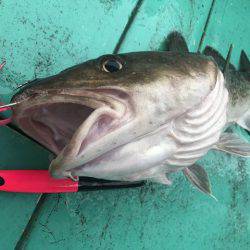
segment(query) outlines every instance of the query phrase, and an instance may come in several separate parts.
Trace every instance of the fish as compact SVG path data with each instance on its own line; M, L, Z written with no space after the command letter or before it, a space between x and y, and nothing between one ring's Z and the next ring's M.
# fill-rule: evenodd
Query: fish
M242 54L243 62L239 73L230 63L228 73L223 75L222 70L225 60L218 52L210 48L206 48L203 54L189 52L185 39L177 32L173 32L167 37L167 51L146 51L104 55L69 68L53 76L29 82L20 88L12 98L13 108L13 124L56 155L48 168L53 178L70 178L74 180L82 176L111 180L132 182L145 180L164 184L171 185L170 175L181 170L189 181L202 192L212 196L210 180L204 168L195 163L211 149L218 150L246 157L250 157L250 145L233 133L224 132L225 128L233 122L237 123L245 129L250 130L249 96L250 92L249 76L250 68L246 54Z

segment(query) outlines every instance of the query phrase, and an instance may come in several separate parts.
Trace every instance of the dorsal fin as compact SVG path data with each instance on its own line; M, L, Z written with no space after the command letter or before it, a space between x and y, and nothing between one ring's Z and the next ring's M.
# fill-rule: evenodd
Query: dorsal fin
M240 71L243 72L249 72L250 74L250 62L244 50L241 51L240 60Z
M175 31L173 31L168 35L166 40L166 44L165 46L167 51L187 52L189 52L187 44L184 37L179 32Z
M203 52L203 54L207 56L211 56L215 61L221 70L223 70L225 66L226 62L226 61L222 55L216 50L213 48L209 46L206 46L206 47ZM229 64L228 67L229 70L235 70L235 67L231 64Z

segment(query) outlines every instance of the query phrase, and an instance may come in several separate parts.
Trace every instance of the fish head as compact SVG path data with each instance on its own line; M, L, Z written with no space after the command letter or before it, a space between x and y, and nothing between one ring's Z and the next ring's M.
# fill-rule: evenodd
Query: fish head
M134 52L117 55L105 55L70 68L54 76L36 80L27 84L13 97L12 102L18 103L13 110L13 122L28 135L56 154L56 158L51 162L50 169L51 175L58 178L69 176L75 168L83 167L87 163L107 154L115 154L117 149L159 130L159 129L198 104L209 94L214 87L218 68L212 61L203 56L190 53L166 52Z

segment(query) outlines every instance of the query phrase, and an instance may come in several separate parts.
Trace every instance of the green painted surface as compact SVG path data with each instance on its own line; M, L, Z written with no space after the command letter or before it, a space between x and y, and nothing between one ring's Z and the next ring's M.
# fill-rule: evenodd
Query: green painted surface
M39 169L46 168L49 162L47 151L24 137L8 128L4 127L0 128L0 146L1 152L0 169L32 169L36 168ZM15 193L6 193L2 192L0 195L0 216L1 220L0 227L0 249L13 249L28 220L30 215L35 207L38 195L31 195Z
M201 0L197 1L181 0L176 1L159 0L155 1L144 1L142 6L134 23L129 32L125 42L121 48L123 52L128 51L157 50L163 45L164 40L170 32L176 30L181 32L185 38L191 51L196 51L198 48L199 41L205 24L209 9L211 5L212 0Z
M106 53L111 53L126 23L132 9L137 1L133 0L125 1L99 0L86 1L76 0L72 1L66 0L53 0L39 1L29 0L25 1L11 0L1 0L0 3L0 59L4 58L8 61L1 75L1 89L3 94L9 94L9 89L13 89L26 81L39 77L43 77L54 74L70 66L77 64L90 58L96 57Z
M91 192L57 195L49 195L25 245L27 249L196 249L250 249L250 205L249 201L250 189L250 161L221 153L212 151L199 162L204 165L210 176L215 196L218 198L218 202L205 196L190 186L182 175L176 175L173 186L169 188L155 184L149 184L141 189ZM2 1L0 16L4 16L0 33L0 41L3 45L0 49L0 55L10 60L10 64L3 73L1 84L5 91L12 89L19 83L36 76L45 76L86 59L113 50L135 1L77 1L73 6L67 1L46 1L40 2L31 0L22 5L17 1ZM176 29L182 32L188 41L189 48L193 51L197 49L211 1L153 1L145 0L122 46L122 51L144 50L157 49L162 46L164 39L169 32ZM204 43L215 46L226 55L226 49L222 45L233 43L249 52L249 30L245 21L250 17L249 11L250 3L246 1L227 0L216 2L214 10ZM3 204L18 204L15 200L11 203L9 194L3 194ZM6 222L12 227L14 222L8 218L14 213L10 209L10 213L0 214L6 218ZM244 131L238 128L233 128L236 132L249 139ZM26 206L28 213L34 206L34 199ZM237 64L239 54L235 53L232 60ZM19 153L19 149L11 148L11 152ZM19 200L26 202L24 196L18 196ZM3 139L9 140L10 135L6 134ZM53 33L56 38L48 39ZM13 242L5 245L11 248ZM25 22L21 21L24 17L29 21ZM229 32L234 26L233 35ZM3 229L0 236L4 238ZM22 30L18 36L18 29ZM23 211L16 211L17 215ZM244 29L245 35L241 36Z
M203 47L208 44L213 45L214 48L218 49L225 58L231 43L234 47L232 52L231 61L238 66L240 54L242 49L246 50L246 52L250 57L250 31L249 27L250 9L250 2L247 0L230 0L226 1L217 1L216 2L211 20L209 24L206 37L204 41Z

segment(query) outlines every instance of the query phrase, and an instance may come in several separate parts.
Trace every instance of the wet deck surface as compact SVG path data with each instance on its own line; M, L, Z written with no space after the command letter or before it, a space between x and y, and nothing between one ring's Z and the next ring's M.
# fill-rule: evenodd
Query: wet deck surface
M249 249L250 245L250 186L250 161L216 152L210 152L200 161L209 173L218 202L205 196L190 186L182 175L177 175L171 188L155 184L148 184L144 187L134 190L124 190L89 192L73 194L46 195L40 207L36 212L36 218L25 237L21 237L40 196L32 195L0 193L0 243L1 249L13 249L19 241L18 247L28 249ZM1 0L0 5L0 58L7 59L7 64L0 76L0 100L8 101L16 87L28 80L53 74L67 67L100 55L113 52L136 4L140 7L120 47L119 52L146 50L156 50L162 48L166 36L173 30L178 30L184 35L191 51L197 51L212 1L188 1L184 0L172 1L165 0L155 1L140 0L141 4L134 0L124 1L113 0L75 1L57 0L35 1ZM250 31L248 21L250 17L250 2L242 0L216 0L214 4L201 49L208 45L215 47L226 57L230 43L234 44L231 61L237 66L242 48L250 55ZM5 169L48 168L49 153L28 139L9 128L0 128L0 168ZM239 128L233 129L249 140L249 135Z

